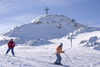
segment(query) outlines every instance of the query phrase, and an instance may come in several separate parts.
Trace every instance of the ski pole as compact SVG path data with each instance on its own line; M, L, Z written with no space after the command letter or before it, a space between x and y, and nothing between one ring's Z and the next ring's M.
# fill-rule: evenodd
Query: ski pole
M61 50L58 50L58 51L51 55L50 57L51 57L55 54L56 54Z
M55 53L50 56L51 57L55 54L57 53Z
M72 62L70 58L64 53L71 62Z

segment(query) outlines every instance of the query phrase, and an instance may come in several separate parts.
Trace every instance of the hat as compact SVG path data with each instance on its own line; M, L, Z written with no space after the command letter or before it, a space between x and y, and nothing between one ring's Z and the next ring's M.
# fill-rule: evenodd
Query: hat
M63 46L62 42L61 44L60 42L60 46Z

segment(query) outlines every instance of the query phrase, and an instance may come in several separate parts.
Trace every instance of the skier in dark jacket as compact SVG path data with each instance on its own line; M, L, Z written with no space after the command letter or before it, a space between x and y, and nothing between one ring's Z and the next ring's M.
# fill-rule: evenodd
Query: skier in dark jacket
M15 46L15 44L12 39L8 42L8 51L7 49L6 56L10 50L11 50L11 51L14 57L14 54L15 56L13 49Z
M60 44L56 49L56 51L57 55L56 53L57 59L55 62L55 64L63 65L61 63L62 57L61 59L60 53L64 53L64 51L62 51L62 48L63 44L61 42Z

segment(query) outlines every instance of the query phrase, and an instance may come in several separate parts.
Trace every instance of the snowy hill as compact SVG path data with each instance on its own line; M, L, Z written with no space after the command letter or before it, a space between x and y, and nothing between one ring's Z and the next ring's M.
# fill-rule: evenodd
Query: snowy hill
M72 38L72 43L73 45L71 46L75 46L80 45L84 47L88 47L93 49L100 50L100 28L98 27L84 27L79 29L78 29L74 31L71 33L67 34L67 36L65 36L62 38L64 42L65 40L66 42L66 38L69 40L71 40L71 36ZM61 42L61 41L60 40L60 42ZM68 41L67 40L67 42L68 42Z
M73 19L70 19L65 16L61 15L45 15L40 17L39 17L33 20L26 24L16 27L8 32L1 35L0 36L0 67L100 67L100 32L100 28L96 27L86 27L78 23ZM65 51L65 55L64 53L61 54L62 58L62 64L64 64L63 66L59 65L55 65L51 63L54 63L56 59L56 55L52 55L55 53L56 49L56 47L61 43L63 43L63 47L62 50ZM5 55L7 48L8 50L7 42L12 38L16 44L15 49L14 47L15 57L13 57L11 53L10 54L10 51L8 55ZM29 46L23 46L26 45L32 45L31 47ZM71 44L72 42L72 46L71 48ZM68 58L69 56L70 60ZM32 46L35 45L37 46ZM53 57L50 57L51 56Z
M50 41L54 43L52 44L45 44L41 46L21 46L20 45L20 44L15 44L18 45L19 45L19 46L17 46L14 48L15 54L16 55L14 58L10 52L9 53L7 56L4 55L7 49L8 48L6 44L2 46L0 46L0 66L3 67L99 67L100 65L100 51L92 49L87 47L84 47L80 44L79 43L83 40L87 40L91 38L92 37L94 37L92 38L95 39L97 38L92 36L100 37L99 33L100 33L99 29L98 27L98 31L90 31L90 32L88 31L94 28L90 28L86 33L86 30L83 34L83 32L80 32L81 30L77 32L78 33L77 35L73 35L73 39L72 42L73 44L71 48L70 43L70 39L67 39L67 36L65 36L59 39L51 39ZM54 63L56 59L56 55L54 55L51 57L50 57L54 52L55 54L56 48L61 42L64 44L63 49L67 55L67 56L64 54L63 53L61 54L62 58L62 63L65 65L63 66L62 66L51 64ZM71 60L71 61L66 57L68 56ZM85 27L84 31L86 29ZM94 43L95 40L94 40L93 40ZM100 40L99 38L97 39ZM96 45L95 47L97 47ZM98 49L100 50L100 48Z
M67 18L66 16L62 15L45 15L41 16L33 20L26 24L16 27L15 28L11 30L6 33L5 33L2 35L1 36L16 37L17 37L15 41L18 41L16 42L21 41L18 43L22 43L28 41L33 43L32 45L37 43L38 40L43 41L43 40L47 40L56 38L60 38L67 35L67 33L71 32L79 28L83 27L83 25L78 23L73 19ZM3 40L7 40L5 37L4 39L0 39Z

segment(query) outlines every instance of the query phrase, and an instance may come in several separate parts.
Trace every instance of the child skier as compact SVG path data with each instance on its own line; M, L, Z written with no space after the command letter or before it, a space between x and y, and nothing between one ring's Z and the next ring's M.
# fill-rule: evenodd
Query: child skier
M8 50L6 52L6 56L10 50L11 50L11 51L14 57L14 54L15 56L13 49L15 45L15 44L12 39L8 42Z

